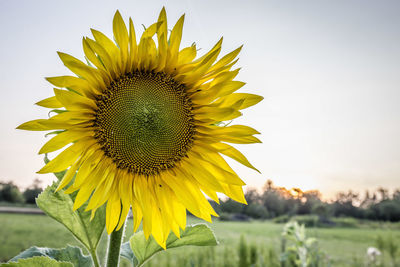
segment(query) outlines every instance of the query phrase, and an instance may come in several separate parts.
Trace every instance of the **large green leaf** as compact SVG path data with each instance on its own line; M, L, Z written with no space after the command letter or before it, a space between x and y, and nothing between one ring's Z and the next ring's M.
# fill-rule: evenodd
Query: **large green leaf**
M131 261L131 262L135 267L137 264L137 260L133 253L129 242L126 242L121 245L120 253L120 257L121 256Z
M82 250L78 247L68 246L65 248L60 249L48 248L36 247L32 247L24 251L10 260L10 261L15 262L21 259L31 258L37 256L46 256L58 261L64 261L73 263L74 266L85 267L92 267L92 261L90 256L86 256L82 254Z
M167 240L166 244L166 248L168 249L191 245L196 246L214 246L218 244L215 236L213 232L207 225L203 224L199 224L195 225L186 227L185 231L181 231L181 237L179 240L174 234L170 234ZM131 237L129 242L132 250L133 251L132 258L129 258L129 253L126 253L126 246L124 243L122 247L123 249L121 255L129 259L138 266L141 266L154 255L164 249L158 245L155 240L151 236L147 241L143 232L138 232Z
M66 262L59 262L55 260L48 257L40 256L39 257L35 257L24 259L20 259L16 262L11 262L3 264L1 264L1 266L8 267L74 267L72 263Z
M73 212L73 203L75 198L75 194L65 194L63 189L57 192L54 192L58 185L58 182L56 182L49 186L40 194L36 200L38 207L44 211L49 216L61 223L88 249L91 254L95 253L97 247L105 227L105 210L104 206L98 209L94 217L91 221L90 219L91 212L86 212L85 209L87 204L85 204L77 210Z

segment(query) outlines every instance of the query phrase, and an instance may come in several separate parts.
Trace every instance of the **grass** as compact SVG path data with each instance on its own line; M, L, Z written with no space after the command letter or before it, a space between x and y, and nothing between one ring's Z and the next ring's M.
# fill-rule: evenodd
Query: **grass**
M209 226L214 230L221 245L214 248L201 248L193 247L182 249L177 249L161 253L154 258L148 266L235 266L238 261L238 246L241 234L245 237L247 244L255 246L258 252L259 262L278 261L281 243L281 234L283 225L270 222L255 221L250 223L234 222L224 222L216 221ZM80 245L62 225L45 216L39 215L5 214L0 214L0 257L0 261L6 261L29 247L34 246L61 248L68 244L75 245ZM367 248L371 246L376 246L376 240L379 235L387 239L390 235L400 246L400 231L378 226L373 227L349 228L309 228L307 232L308 236L316 237L320 248L330 260L333 266L355 266L355 262L364 262ZM99 250L100 260L104 259L106 247L106 234L104 234ZM127 236L132 235L132 221L130 220L126 229ZM197 223L201 221L190 217L188 223ZM122 266L130 266L125 260Z

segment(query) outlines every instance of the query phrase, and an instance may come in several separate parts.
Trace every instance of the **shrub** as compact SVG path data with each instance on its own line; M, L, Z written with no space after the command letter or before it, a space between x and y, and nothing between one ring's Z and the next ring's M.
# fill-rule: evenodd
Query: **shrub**
M265 206L262 205L257 203L251 203L246 207L245 214L253 218L258 219L264 219L268 218L268 211Z
M291 221L296 221L300 224L304 225L306 227L313 227L320 226L319 221L319 217L316 215L300 215L298 216L293 216L291 219Z
M335 226L340 227L345 227L354 228L358 227L359 223L357 219L349 217L340 217L338 218L333 218L331 219Z
M13 182L10 182L6 183L0 183L0 201L10 202L13 203L20 203L24 202L24 199L20 191L17 186L12 183Z

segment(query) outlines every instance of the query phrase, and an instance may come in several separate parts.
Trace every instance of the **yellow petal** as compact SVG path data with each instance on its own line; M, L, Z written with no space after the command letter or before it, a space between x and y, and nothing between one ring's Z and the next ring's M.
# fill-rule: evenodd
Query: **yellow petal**
M220 51L223 40L223 37L221 37L218 42L214 45L212 49L204 55L196 60L195 63L198 63L204 60L204 58L208 57L211 54L215 51L219 49Z
M89 148L88 146L82 154L84 154L78 158L75 162L68 170L65 174L56 190L56 192L60 190L70 183L71 181L75 176L77 170L86 159L91 155L92 155L95 150L94 148L93 150L93 146L89 146Z
M105 68L111 76L112 79L116 79L118 77L117 72L118 74L118 61L113 58L104 47L97 42L89 38L86 38L86 41L91 49L100 57L101 61ZM107 79L111 79L110 78L107 73Z
M223 188L222 187L217 180L213 176L213 175L206 170L201 168L200 167L199 169L197 164L191 164L191 169L189 168L181 168L181 171L185 173L185 176L191 176L196 180L198 185L201 190L211 198L218 203L219 201L218 197L216 193L217 192L223 192Z
M86 210L90 210L95 209L99 207L105 203L108 199L107 195L108 196L110 191L113 187L114 181L115 181L114 177L116 176L116 172L114 167L110 166L103 175L103 179L98 183L101 184L97 187L90 200L86 209Z
M54 88L54 92L57 99L59 101L69 110L79 110L84 109L95 110L98 108L97 107L96 103L92 100L88 98L82 96L70 91L58 89Z
M104 48L111 57L117 56L118 54L118 49L114 42L112 41L106 36L102 33L94 29L91 29L92 34L96 41L98 43Z
M241 186L246 184L236 175L236 173L232 170L225 170L221 165L226 163L223 158L219 158L214 155L216 154L220 156L216 153L213 154L209 152L207 154L199 155L195 154L197 153L192 153L191 156L195 157L200 163L198 164L201 164L202 168L207 170L220 182L229 184L233 184ZM196 151L191 151L194 152Z
M156 67L155 71L159 72L163 70L164 70L166 64L167 56L167 47L168 45L166 39L167 41L166 34L165 36L163 32L158 38L159 38L158 54Z
M236 58L236 57L240 52L243 46L240 46L240 47L231 52L223 57L214 65L212 67L210 70L211 71L215 71L215 70L228 64L233 60Z
M169 39L169 51L167 60L168 64L168 68L167 71L170 72L173 70L177 62L179 49L182 37L182 33L185 15L182 15L173 28Z
M90 183L86 184L82 187L80 189L74 201L73 209L74 211L76 210L84 204L89 198L96 185L94 183L92 184L88 184Z
M82 140L72 145L59 154L59 155L45 165L38 173L45 174L43 173L59 172L64 170L71 166L82 153L85 148L88 144L88 139L82 139Z
M120 188L122 185L122 190L120 194L122 202L121 213L120 217L119 222L116 228L117 231L123 226L127 216L130 209L130 204L128 199L126 198L128 194L127 190L129 190L129 188L126 183L124 183L120 181Z
M188 47L185 48L180 51L178 57L178 65L186 64L190 62L195 58L197 53L196 47L197 46L193 44L192 46Z
M199 217L209 222L211 222L211 216L209 215L218 216L214 210L211 206L209 202L205 197L203 193L200 191L200 187L198 183L194 178L190 176L186 176L186 174L183 170L182 168L177 168L176 171L182 182L184 180L187 189L198 204L200 208L201 215L197 217Z
M134 231L135 233L138 229L141 223L143 216L143 214L140 205L138 205L137 200L136 200L132 202L132 209L133 219Z
M164 237L164 233L162 225L163 223L159 208L155 205L153 205L152 208L152 226L151 233L154 238L154 239L162 248L166 249L166 244L165 242L166 238Z
M243 100L243 102L240 107L239 109L245 109L251 106L255 105L264 99L263 97L258 95L245 93L233 93L220 98L216 100L213 104L217 105L220 107L228 107L230 106L239 100Z
M56 130L61 129L65 129L71 126L70 122L51 120L53 119L38 119L30 121L29 121L22 124L16 128L22 130L39 131Z
M178 236L180 235L179 226L175 221L175 217L174 215L176 211L172 210L171 200L171 196L174 194L171 190L162 180L159 176L155 176L154 179L154 189L155 193L154 194L156 198L158 204L163 217L165 217L164 221L168 224L170 229Z
M238 117L242 115L241 112L238 111L232 108L221 108L209 107L205 106L198 109L195 113L195 118L199 120L206 119L211 119L217 121L224 121L231 120Z
M196 216L199 217L201 216L200 208L196 200L193 196L193 194L188 190L193 190L191 185L190 189L185 186L189 183L187 183L185 177L181 180L176 177L177 176L169 175L163 175L162 178L164 183L168 185L170 189L174 192L177 198L182 203L186 206L188 210Z
M128 45L129 41L128 32L125 24L123 20L119 11L117 10L114 17L113 22L113 27L114 37L121 51L122 69L121 68L122 73L124 73L126 69L125 68L127 60L128 52Z
M214 77L214 79L210 82L211 87L217 84L225 82L232 81L238 74L240 70L241 69L235 69L237 70L229 71L225 71L221 73L220 73Z
M56 86L59 87L69 88L82 94L88 96L92 96L93 92L97 93L101 93L99 89L91 86L88 81L77 77L71 76L58 76L56 77L46 77L46 80Z
M245 83L238 81L227 81L229 82L220 83L213 86L208 89L209 90L199 91L200 92L194 94L191 98L194 103L208 103L217 98L223 96L228 95L236 91L245 85Z
M251 136L234 137L232 136L221 136L219 137L220 141L222 141L231 143L242 144L247 144L258 143L262 143L257 137Z
M214 126L210 125L210 126L203 127L205 126L198 126L196 129L200 132L206 134L208 134L214 136L218 136L222 135L238 137L243 136L248 136L261 133L251 127L243 125L235 125L223 127L219 126Z
M177 56L179 49L182 37L182 33L185 16L186 15L182 15L177 22L173 28L171 34L169 42L170 44L170 49L171 53L173 56Z
M63 122L63 121L67 122L72 125L77 125L75 124L83 123L92 124L92 120L94 119L94 112L91 110L84 110L80 111L65 111L58 114L50 118L49 121L53 120L54 121L58 121Z
M55 151L59 149L60 149L68 144L73 142L83 137L92 135L91 131L85 131L68 130L66 131L61 133L56 135L56 136L51 139L40 149L39 154L47 153Z
M75 162L68 170L64 175L61 181L56 190L56 192L62 189L71 182L75 175L77 170L82 162L83 156L79 158L75 161Z
M78 188L79 187L83 184L89 175L92 175L93 170L94 170L99 163L99 162L102 158L102 152L100 151L96 151L85 161L83 163L79 169L74 182L74 187Z
M240 151L231 146L227 144L221 143L217 143L215 144L211 144L211 146L218 150L221 153L237 161L245 166L246 166L255 170L260 173L260 171L254 167Z
M137 59L136 61L137 53L137 46L136 35L133 23L131 18L129 18L129 39L130 57L130 66L129 71L136 68L137 66Z
M60 58L63 62L66 67L79 76L84 78L86 80L95 88L97 87L100 91L104 91L106 88L106 86L103 79L99 73L97 69L88 66L77 59L76 58L64 53L60 52L58 52L58 54Z
M82 44L85 56L86 56L87 60L88 60L94 64L98 69L101 69L106 70L106 69L103 63L96 54L90 46L87 40L88 39L84 37L83 39L82 37Z
M48 108L60 108L64 106L59 102L55 96L41 100L35 104L37 105Z
M156 71L160 71L164 69L167 57L168 45L167 39L168 33L167 24L167 20L165 8L163 7L160 13L158 18L158 22L160 25L157 30L158 48L158 62L157 66Z
M210 68L218 56L221 50L220 48L214 51L209 55L203 59L195 69L193 69L189 76L187 74L183 80L183 82L191 85L196 83Z
M163 33L166 37L168 33L167 21L167 17L166 14L165 7L163 7L160 13L158 19L158 23L159 21L160 25L158 29L157 34L161 36Z
M121 203L119 198L117 192L112 193L112 198L108 200L106 210L106 225L107 233L110 234L112 233L119 221L121 210Z
M152 206L154 205L154 201L151 193L149 193L150 191L148 187L147 178L142 176L136 176L134 182L134 190L135 196L138 201L138 203L140 206L143 213L143 231L145 235L146 239L148 239L151 233L152 225Z
M206 168L202 168L196 161L196 163L189 160L185 161L187 162L189 168L184 169L191 173L194 178L200 183L198 184L206 185L204 186L210 188L213 190L219 192L223 192L223 189L221 185L211 172L207 169Z
M245 204L247 204L247 202L244 196L243 190L241 186L234 185L228 184L222 184L222 185L224 188L227 196L238 202Z

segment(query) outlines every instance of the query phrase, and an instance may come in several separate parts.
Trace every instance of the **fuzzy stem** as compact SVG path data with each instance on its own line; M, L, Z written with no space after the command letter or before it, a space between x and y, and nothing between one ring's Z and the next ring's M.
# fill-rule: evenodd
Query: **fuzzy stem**
M96 251L91 251L90 253L92 257L94 265L94 267L100 267L100 266L97 255Z
M117 231L113 231L109 237L108 245L108 249L106 263L106 267L119 267L120 250L125 227L126 221L125 221L123 226Z

